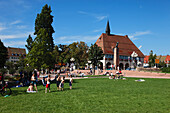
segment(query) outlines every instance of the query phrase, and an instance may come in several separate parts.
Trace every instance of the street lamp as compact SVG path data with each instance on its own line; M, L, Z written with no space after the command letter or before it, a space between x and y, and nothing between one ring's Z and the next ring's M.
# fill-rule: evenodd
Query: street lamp
M74 63L72 63L76 60L72 57L70 60L71 61L71 65L70 66L71 70L70 70L71 72L73 65L74 67Z

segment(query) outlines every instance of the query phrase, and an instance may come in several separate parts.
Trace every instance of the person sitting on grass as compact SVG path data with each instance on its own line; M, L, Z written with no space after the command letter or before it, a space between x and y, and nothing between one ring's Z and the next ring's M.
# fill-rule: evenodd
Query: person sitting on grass
M112 77L113 76L109 75L109 79L112 79Z
M70 75L70 79L69 83L70 89L72 89L72 85L73 81L72 75Z
M49 93L50 91L50 83L51 79L50 81L50 75L48 75L47 80L46 78L47 82L45 92L46 94L47 92L47 88L49 88Z
M59 86L59 90L61 91L62 90L63 92L64 88L64 81L65 77L63 75L61 82Z
M33 91L33 84L31 82L30 85L27 90L27 92Z

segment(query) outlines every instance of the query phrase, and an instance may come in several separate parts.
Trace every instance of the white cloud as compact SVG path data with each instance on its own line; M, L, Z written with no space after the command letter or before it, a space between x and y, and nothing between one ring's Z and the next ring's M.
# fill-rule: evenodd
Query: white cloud
M7 35L0 35L0 39L6 40L7 39L11 39L24 38L28 37L29 34L32 34L32 32L28 32L26 33L19 34Z
M4 27L5 24L4 23L0 23L0 31L7 29L8 28Z
M86 12L82 11L78 11L79 14L82 14L91 16L95 18L99 21L101 21L108 17L109 16L102 15L91 13Z
M57 38L57 42L55 43L59 44L63 43L61 44L70 44L74 42L75 42L79 41L77 42L83 41L87 43L89 42L96 41L99 37L99 35L95 36L65 36L59 37Z
M101 21L105 19L106 18L108 17L106 16L97 16L95 17L99 20L97 21Z
M83 14L89 14L86 12L82 11L78 11L78 13Z
M17 25L19 26L15 26L19 29L24 29L28 27L25 25Z
M26 45L26 41L7 41L9 42L4 42L4 44L6 47L11 46L16 47L25 46Z
M0 26L0 31L1 31L3 30L8 28Z
M135 38L138 36L147 35L147 34L151 34L151 32L149 31L142 31L138 32L133 33L135 34L129 35L129 38L133 40L137 40L139 38Z
M19 20L18 20L11 22L10 25L15 25L19 23L21 23L21 21Z
M95 29L97 30L93 30L93 32L100 32L104 29Z

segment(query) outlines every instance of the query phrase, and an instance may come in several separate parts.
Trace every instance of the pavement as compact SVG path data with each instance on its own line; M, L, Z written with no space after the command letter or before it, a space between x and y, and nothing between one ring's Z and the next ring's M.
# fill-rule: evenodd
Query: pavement
M140 71L132 70L134 71L130 70L122 70L122 73L124 76L125 77L141 78L159 78L166 79L170 79L170 74L166 73L149 72ZM97 71L97 69L95 75L102 75L106 72L112 73L111 72L114 74L116 73L116 70L103 70L103 71L102 73ZM91 71L89 70L75 70L71 72L77 75L78 75L77 72L80 72L86 74L84 75L89 75L87 74ZM97 78L95 77L73 77L73 79L80 79L93 78ZM51 78L54 79L55 75L56 74L51 74ZM65 73L61 73L61 77L62 76L68 75ZM40 78L44 76L47 76L45 75L41 75ZM67 79L69 79L69 77L64 78ZM108 78L106 77L101 77L104 78Z

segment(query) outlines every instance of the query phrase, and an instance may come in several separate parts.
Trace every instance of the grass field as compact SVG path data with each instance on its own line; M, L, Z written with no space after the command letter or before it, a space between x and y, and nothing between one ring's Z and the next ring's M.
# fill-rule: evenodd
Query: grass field
M109 113L120 112L140 112L142 113L147 112L151 113L160 112L165 113L170 112L170 80L166 79L145 79L145 82L135 82L136 78L127 78L127 80L110 80L107 78L93 78L89 79L74 80L73 89L69 91L69 87L68 83L65 83L65 91L56 91L56 85L54 84L51 85L52 92L45 94L45 87L39 85L38 88L39 92L34 94L29 94L25 92L27 87L16 88L12 88L13 94L7 98L0 96L0 113L7 112L13 113L16 112L20 112L22 113L29 112L36 113L34 112L52 113L50 112L59 113L63 112L68 113L81 113L86 112L91 113L96 112L100 113L102 112L106 113L111 112Z

